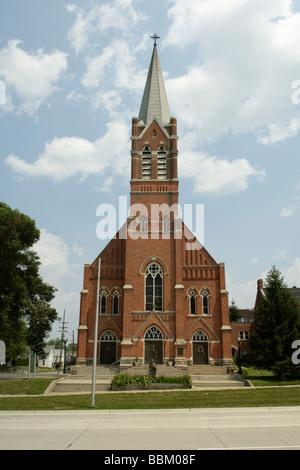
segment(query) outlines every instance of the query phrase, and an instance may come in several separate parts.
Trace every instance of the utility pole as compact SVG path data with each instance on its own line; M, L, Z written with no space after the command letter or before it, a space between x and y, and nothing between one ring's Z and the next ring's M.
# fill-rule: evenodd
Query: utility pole
M65 308L64 310L63 321L59 323L62 323L62 326L60 328L61 334L61 338L60 355L60 362L59 366L61 370L62 357L63 343L64 345L65 332L67 329L65 325L67 324L65 323L70 323L65 321ZM66 359L66 357L65 356L64 359L64 363Z
M74 337L74 329L72 332L72 365L76 364L75 363L75 359L74 361L75 356L74 352L75 353Z

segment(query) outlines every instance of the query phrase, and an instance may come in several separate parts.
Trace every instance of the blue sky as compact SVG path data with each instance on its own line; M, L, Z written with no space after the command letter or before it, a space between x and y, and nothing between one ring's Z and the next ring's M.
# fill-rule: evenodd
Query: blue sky
M84 263L91 263L108 242L96 237L97 207L105 202L118 206L119 196L129 196L131 119L138 114L152 51L152 34L159 34L158 49L171 112L178 119L180 196L180 204L204 204L205 214L204 245L217 262L225 262L227 289L239 308L253 308L257 278L263 278L273 263L282 271L289 286L300 285L299 225L300 199L299 145L300 137L300 1L276 0L108 0L70 2L31 0L11 0L0 4L0 80L5 89L5 99L0 97L0 200L32 217L41 231L41 239L35 248L41 259L41 273L45 280L56 286L58 290L54 305L62 317L65 308L69 339L78 326L80 292L82 288ZM57 337L59 324L55 322L51 337Z

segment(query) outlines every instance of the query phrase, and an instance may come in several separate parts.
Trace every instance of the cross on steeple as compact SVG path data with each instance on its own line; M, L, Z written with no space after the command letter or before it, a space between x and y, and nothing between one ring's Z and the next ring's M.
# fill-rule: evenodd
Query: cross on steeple
M157 38L158 40L160 38L156 33L152 36L151 37L153 40L154 38L154 45L156 45Z

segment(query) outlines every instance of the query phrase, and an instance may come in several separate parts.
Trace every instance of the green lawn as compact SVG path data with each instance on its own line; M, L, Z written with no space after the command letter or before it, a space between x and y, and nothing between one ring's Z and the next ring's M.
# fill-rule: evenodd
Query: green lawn
M246 387L244 389L228 390L201 391L195 390L164 392L156 392L116 393L112 392L96 394L95 399L95 409L161 409L184 408L230 407L273 406L300 406L300 387L282 387L269 388L263 387L257 389ZM91 395L49 396L37 395L45 390L51 380L56 379L42 378L34 379L16 379L0 382L0 394L23 393L25 397L18 397L0 396L0 410L81 410L90 408ZM27 396L34 393L38 396Z
M0 395L16 395L20 394L29 395L42 395L49 385L53 380L57 380L57 376L56 378L40 378L32 379L24 378L12 379L0 381Z

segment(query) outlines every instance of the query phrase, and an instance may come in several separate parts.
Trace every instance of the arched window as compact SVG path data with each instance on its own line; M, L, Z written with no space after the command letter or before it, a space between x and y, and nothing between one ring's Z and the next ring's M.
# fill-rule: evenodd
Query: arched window
M154 339L158 340L163 339L162 333L161 332L156 326L152 326L146 331L144 339Z
M206 315L210 314L209 313L209 299L208 292L206 291L204 291L202 295L202 313Z
M156 310L157 311L163 311L163 272L161 267L157 263L153 262L147 266L145 273L146 294L145 305L145 310L148 311Z
M107 312L107 295L105 291L104 290L101 294L100 301L100 313L102 314L106 314Z
M196 315L196 295L194 291L191 291L189 295L190 310L190 314L192 315Z
M193 336L193 341L208 341L207 335L201 330L199 330L195 332Z
M113 296L112 309L112 313L115 315L119 314L119 293L118 291L114 291Z
M103 332L100 338L100 341L116 341L117 339L115 333L110 330L105 330L107 331Z
M158 150L157 161L157 178L160 179L166 179L167 177L167 173L166 154L166 149L162 146L160 146Z
M149 146L145 146L142 153L142 179L151 179L151 150Z

